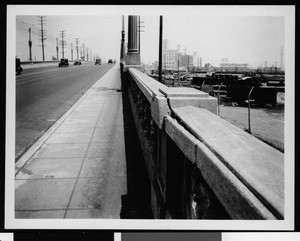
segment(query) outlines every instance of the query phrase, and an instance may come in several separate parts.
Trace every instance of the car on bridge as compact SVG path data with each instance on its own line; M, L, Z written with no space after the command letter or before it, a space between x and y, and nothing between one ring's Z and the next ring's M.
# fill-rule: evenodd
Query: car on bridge
M59 63L58 67L68 67L69 65L68 59L61 59L60 63Z
M20 75L23 70L23 69L20 64L21 63L19 58L16 58L16 75Z
M75 60L74 65L81 65L81 60Z
M102 60L98 58L97 58L95 62L95 65L99 64L100 66L102 62Z

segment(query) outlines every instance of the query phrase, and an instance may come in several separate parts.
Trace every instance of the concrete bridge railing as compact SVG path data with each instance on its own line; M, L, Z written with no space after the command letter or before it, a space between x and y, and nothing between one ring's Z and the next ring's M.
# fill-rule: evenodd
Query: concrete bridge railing
M284 158L282 153L217 116L217 100L207 94L195 89L182 87L176 88L166 86L144 74L136 68L130 68L121 63L122 85L124 93L128 95L131 105L133 114L151 185L151 205L155 218L164 218L215 219L284 219Z

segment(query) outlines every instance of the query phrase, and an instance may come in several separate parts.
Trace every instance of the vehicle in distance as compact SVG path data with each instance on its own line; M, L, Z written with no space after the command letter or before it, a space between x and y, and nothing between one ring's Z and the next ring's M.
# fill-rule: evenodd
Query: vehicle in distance
M108 63L113 63L113 61L114 60L110 59L109 58Z
M74 63L74 65L81 65L81 60L75 60Z
M23 70L20 64L20 59L18 58L16 58L16 75L20 75Z
M95 62L95 66L96 65L98 64L101 65L101 61L102 63L101 59L97 58Z
M61 59L60 63L59 63L58 67L68 67L69 66L68 59Z

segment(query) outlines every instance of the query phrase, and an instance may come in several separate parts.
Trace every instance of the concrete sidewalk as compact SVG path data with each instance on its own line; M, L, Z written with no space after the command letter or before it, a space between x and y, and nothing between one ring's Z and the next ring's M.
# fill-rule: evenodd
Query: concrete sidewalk
M121 84L118 65L116 65L90 88L88 92L64 115L28 150L16 164L15 189L15 218L120 218L121 202L121 195L127 194L127 185L123 117Z

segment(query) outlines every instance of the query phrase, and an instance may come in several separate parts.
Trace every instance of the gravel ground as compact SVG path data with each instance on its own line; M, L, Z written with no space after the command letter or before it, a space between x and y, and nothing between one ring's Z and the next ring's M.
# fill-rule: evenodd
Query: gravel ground
M253 135L271 145L277 149L283 152L284 150L284 108L277 109L257 108L253 108L250 112L250 121L251 131ZM220 116L224 119L241 128L241 129L248 130L248 108L242 107L220 106Z

